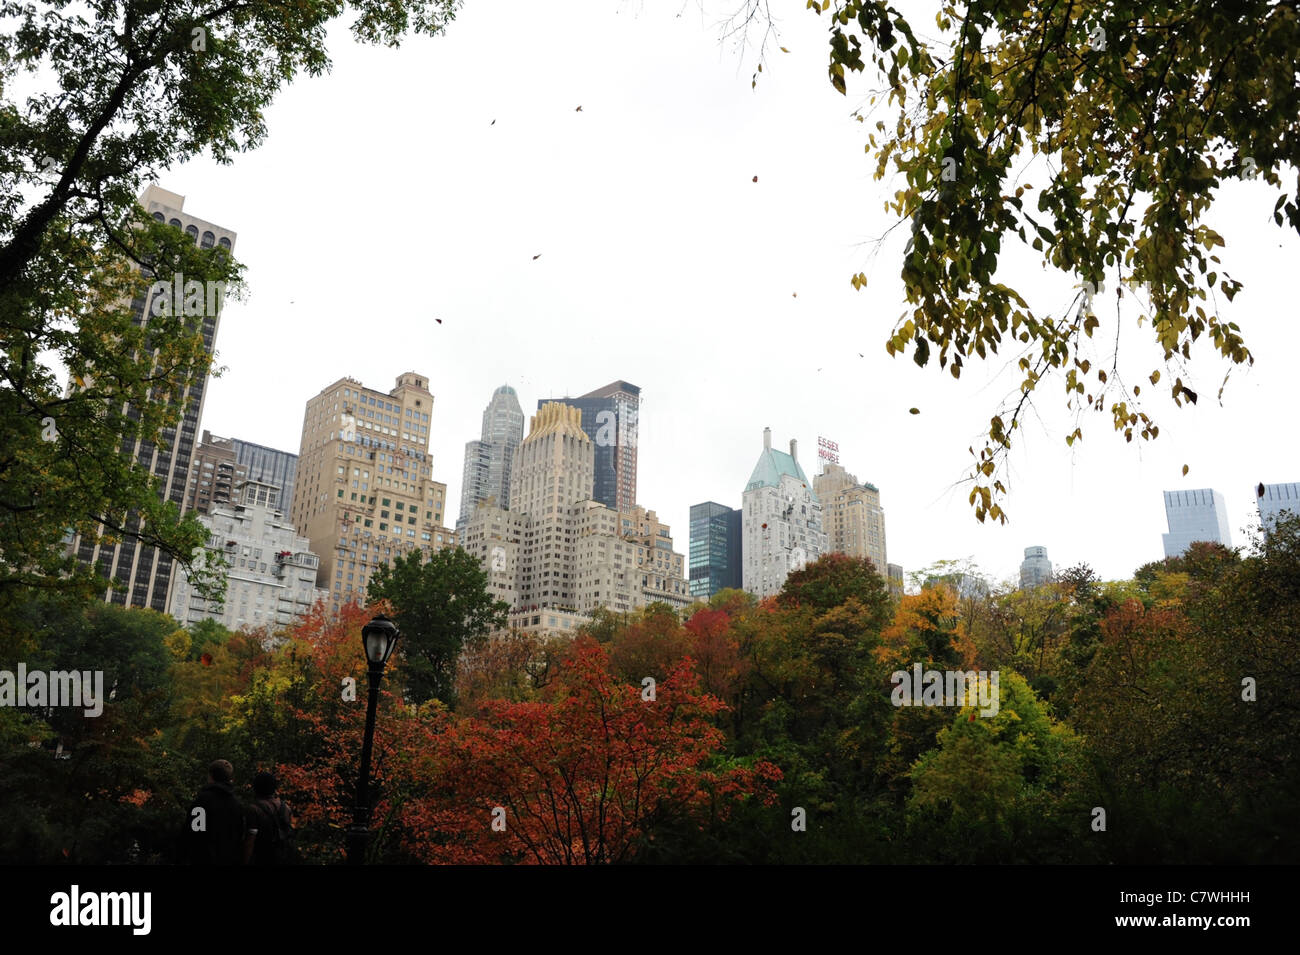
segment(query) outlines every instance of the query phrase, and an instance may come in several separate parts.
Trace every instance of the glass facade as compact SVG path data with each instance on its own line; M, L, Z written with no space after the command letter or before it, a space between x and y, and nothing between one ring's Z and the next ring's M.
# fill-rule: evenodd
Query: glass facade
M231 439L237 463L246 467L248 480L274 485L280 487L279 508L286 515L291 514L298 459L297 455L237 439Z
M713 502L706 502L690 507L689 583L691 597L707 600L723 588L742 588L741 532L741 511Z

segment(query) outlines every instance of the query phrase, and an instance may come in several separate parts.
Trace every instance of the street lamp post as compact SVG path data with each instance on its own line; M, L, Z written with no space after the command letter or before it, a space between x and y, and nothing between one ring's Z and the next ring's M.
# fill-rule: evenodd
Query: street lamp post
M348 828L347 849L348 865L363 865L369 836L368 828L371 809L369 795L370 767L380 685L386 663L397 641L400 632L392 621L380 613L362 629L362 639L368 666L368 703L360 770L352 825Z

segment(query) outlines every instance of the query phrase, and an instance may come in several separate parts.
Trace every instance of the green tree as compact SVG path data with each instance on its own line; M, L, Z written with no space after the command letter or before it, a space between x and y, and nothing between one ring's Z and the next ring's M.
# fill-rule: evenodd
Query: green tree
M900 271L908 307L885 346L892 356L910 349L917 365L937 364L958 378L965 362L1001 353L1016 360L1023 380L991 421L983 447L971 448L974 516L1003 520L1005 454L1039 383L1053 376L1062 383L1069 408L1107 412L1126 440L1156 438L1160 427L1143 408L1142 388L1163 383L1178 405L1199 399L1183 363L1196 340L1206 338L1232 366L1254 361L1236 325L1218 316L1217 294L1230 301L1241 288L1212 252L1225 241L1206 221L1218 188L1234 180L1255 179L1272 187L1249 196L1280 226L1300 232L1297 186L1281 178L1300 165L1300 89L1291 60L1300 40L1300 14L1293 3L1251 0L1228 5L1179 0L1030 3L1019 0L940 0L935 37L928 13L922 32L889 0L809 0L807 7L829 20L829 77L837 91L848 94L847 74L870 70L883 85L855 115L873 126L866 147L876 158L876 177L898 183L885 207L911 227ZM1061 294L1032 305L999 268L1030 248L1061 277ZM1114 327L1147 321L1164 365L1127 379L1120 371ZM749 17L766 18L766 4L748 0L741 7ZM1099 306L1103 291L1116 302L1113 310ZM1064 439L1070 445L1083 434L1078 427ZM868 277L860 272L851 281L860 289Z
M924 754L911 769L913 789L907 803L908 819L921 860L935 862L1044 862L1087 861L1078 854L1087 848L1090 796L1096 792L1082 740L1068 727L1054 720L1021 675L1004 669L999 682L1000 708L994 716L984 718L975 707L966 707L938 733L937 747Z
M452 706L457 661L462 651L493 630L506 627L509 605L488 594L488 576L477 559L459 547L440 550L423 563L421 553L414 551L382 567L372 577L368 592L371 600L389 600L402 635L398 647L407 662L408 694L414 703L436 698Z
M64 556L63 538L70 529L92 536L103 525L110 540L133 537L186 563L207 538L195 517L182 520L175 504L161 500L154 480L115 452L121 446L150 445L179 420L182 403L210 368L200 323L180 315L134 322L151 281L175 276L236 286L241 270L221 248L202 250L181 231L142 218L136 200L143 182L206 151L221 163L260 144L268 133L263 114L280 88L302 71L317 76L330 66L324 45L328 23L346 10L355 14L351 32L360 41L396 46L408 31L435 35L451 20L460 0L305 0L291 4L93 0L89 3L0 1L0 259L0 601L23 585L89 590L93 575ZM65 371L78 385L65 394ZM20 102L16 89L34 90Z

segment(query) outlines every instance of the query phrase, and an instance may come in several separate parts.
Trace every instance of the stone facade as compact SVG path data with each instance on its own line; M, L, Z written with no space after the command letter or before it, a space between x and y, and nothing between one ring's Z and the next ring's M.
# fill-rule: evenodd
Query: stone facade
M512 472L511 509L480 505L470 516L461 533L464 549L479 558L488 573L491 592L511 605L510 626L527 632L571 635L598 606L628 613L658 599L680 609L690 603L682 555L673 551L670 530L653 512L637 505L621 513L592 499L594 444L581 427L581 410L559 403L547 403L533 416L528 437L518 446Z
M822 524L827 537L827 550L858 558L870 559L881 577L888 576L885 518L878 487L869 483L863 483L838 464L827 464L824 471L813 480L815 493L822 506Z
M797 443L791 439L789 454L771 449L771 430L764 428L764 449L742 495L742 520L743 584L745 590L760 597L772 596L780 591L789 573L817 560L826 550L826 538L822 528L822 509L814 489L797 461Z
M354 379L343 378L328 386L306 404L292 513L294 523L320 556L318 586L330 592L330 607L335 610L353 600L364 603L367 584L378 567L414 550L428 555L457 543L456 533L445 526L446 485L434 480L428 447L433 401L425 376L414 371L398 376L395 387L387 393L366 387Z
M205 619L214 619L230 629L279 629L309 612L318 599L326 599L326 593L315 586L319 561L307 542L284 517L278 506L279 487L259 482L244 482L235 489L234 502L216 503L198 519L209 529L209 550L222 556L228 565L224 603L206 601L193 592L184 571L179 571L168 610L185 627Z

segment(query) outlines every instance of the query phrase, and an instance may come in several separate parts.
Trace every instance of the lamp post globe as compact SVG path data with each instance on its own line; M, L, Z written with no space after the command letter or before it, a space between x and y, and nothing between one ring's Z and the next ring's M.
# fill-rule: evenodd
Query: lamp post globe
M400 632L393 621L380 613L362 628L362 638L365 655L369 664L383 667L391 654Z

